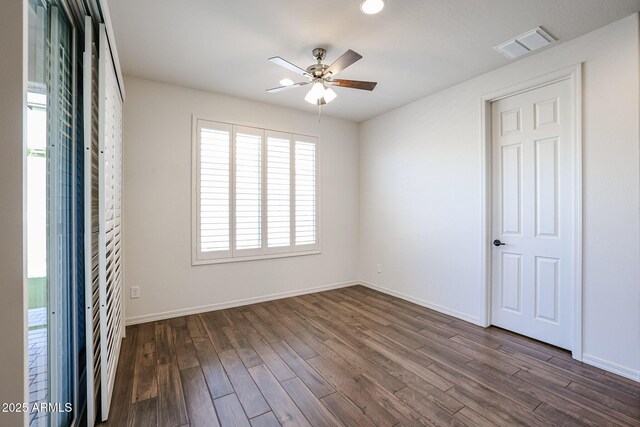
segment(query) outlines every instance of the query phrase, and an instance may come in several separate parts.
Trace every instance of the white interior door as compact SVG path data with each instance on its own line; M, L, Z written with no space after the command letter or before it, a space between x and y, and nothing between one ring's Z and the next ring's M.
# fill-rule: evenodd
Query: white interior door
M573 225L572 194L573 160L572 155L574 121L570 79L555 83L499 100L492 103L492 251L492 324L567 349L572 349Z

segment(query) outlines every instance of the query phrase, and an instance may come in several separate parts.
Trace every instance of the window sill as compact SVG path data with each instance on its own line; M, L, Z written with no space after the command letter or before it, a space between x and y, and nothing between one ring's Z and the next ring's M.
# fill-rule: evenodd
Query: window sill
M248 256L244 257L203 259L199 260L192 260L192 266L215 264L221 264L241 262L252 261L256 261L274 259L296 257L322 254L320 250L311 250L307 251L278 253L262 255Z

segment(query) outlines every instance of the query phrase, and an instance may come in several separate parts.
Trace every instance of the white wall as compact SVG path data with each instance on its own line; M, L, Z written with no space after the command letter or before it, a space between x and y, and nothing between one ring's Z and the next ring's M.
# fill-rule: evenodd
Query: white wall
M0 354L0 403L17 402L27 402L26 369L26 301L25 270L24 169L25 165L24 132L24 117L26 102L26 46L27 16L26 1L3 2L0 17L0 51L2 55L0 62L0 134L0 287L2 294L0 301L0 341L3 345ZM0 412L0 426L22 426L26 414Z
M583 348L585 360L640 380L640 216L638 16L634 15L569 42L562 44L362 123L360 127L360 277L365 281L421 301L427 305L478 323L484 301L481 297L481 193L480 98L488 94L583 61L583 239L583 287L584 291ZM377 263L382 264L382 273L375 272Z
M145 321L200 309L204 310L235 303L250 302L252 298L303 291L310 288L351 282L357 279L358 221L358 129L356 123L324 117L319 125L317 115L169 85L133 77L125 76L127 98L124 107L124 212L126 292L126 316L129 323ZM321 139L321 233L322 254L269 260L198 266L191 266L191 184L192 114L204 119L248 124L295 133L319 135ZM130 286L141 286L141 299L128 299Z

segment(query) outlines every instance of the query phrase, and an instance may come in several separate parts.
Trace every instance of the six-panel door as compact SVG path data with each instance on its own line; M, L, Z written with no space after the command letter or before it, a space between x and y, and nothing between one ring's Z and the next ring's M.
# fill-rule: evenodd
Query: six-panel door
M492 103L492 240L498 239L506 245L492 247L492 324L570 350L572 342L571 327L572 305L572 196L572 113L570 80L566 80L496 101Z

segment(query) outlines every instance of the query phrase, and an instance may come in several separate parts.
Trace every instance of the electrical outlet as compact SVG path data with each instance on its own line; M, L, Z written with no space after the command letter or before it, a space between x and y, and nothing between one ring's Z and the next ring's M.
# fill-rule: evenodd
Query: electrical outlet
M382 273L382 264L378 263L377 266L377 273Z
M133 299L140 298L140 287L138 286L132 286L130 290L130 298Z

